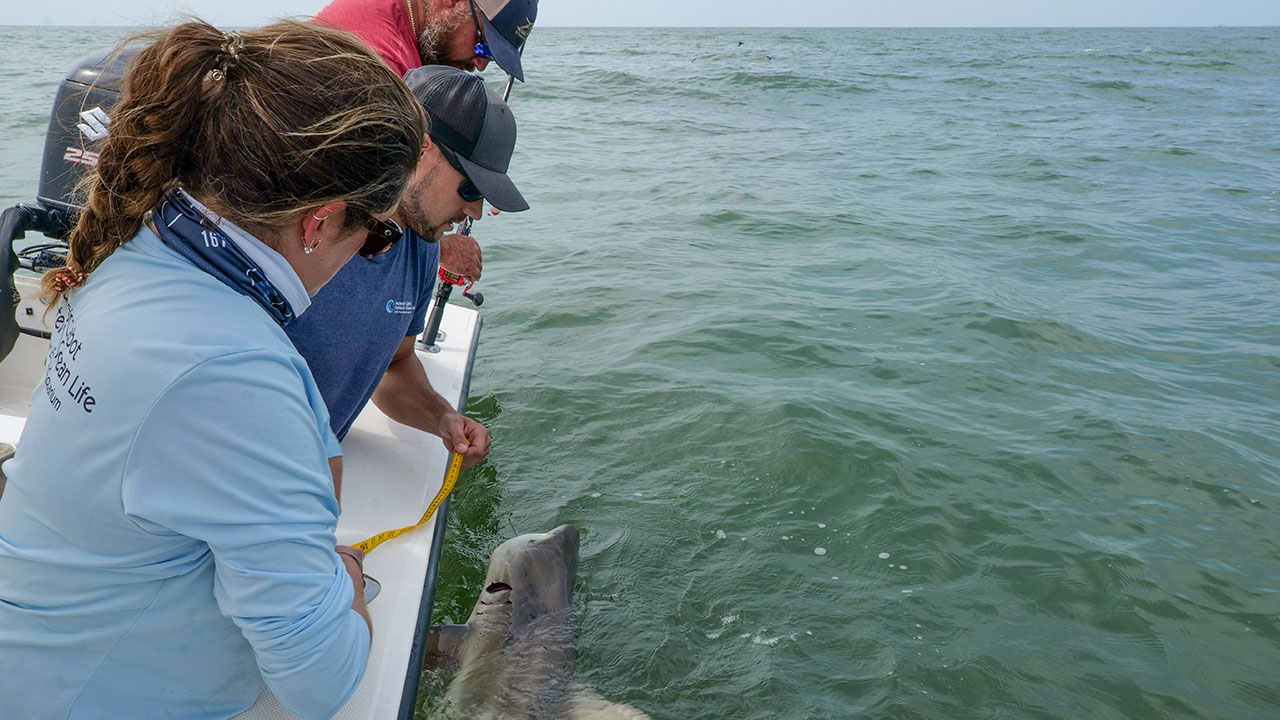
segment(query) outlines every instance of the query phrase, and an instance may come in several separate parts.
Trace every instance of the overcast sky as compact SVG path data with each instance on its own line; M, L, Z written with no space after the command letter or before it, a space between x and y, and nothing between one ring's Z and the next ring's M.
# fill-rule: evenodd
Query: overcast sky
M697 0L541 0L538 23L542 27L563 26L795 26L868 27L891 26L1157 26L1280 25L1280 0L899 0L892 2L877 0ZM61 0L57 2L33 2L26 0L0 0L0 24L105 25L159 25L190 12L216 25L252 26L280 17L312 14L328 0Z

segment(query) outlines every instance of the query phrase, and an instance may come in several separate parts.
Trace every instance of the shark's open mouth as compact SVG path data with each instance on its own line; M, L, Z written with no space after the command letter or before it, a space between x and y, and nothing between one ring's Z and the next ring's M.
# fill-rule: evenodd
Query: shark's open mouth
M510 606L512 603L511 597L513 590L512 586L504 582L498 582L492 583L486 587L479 600L479 606L491 607L498 606Z

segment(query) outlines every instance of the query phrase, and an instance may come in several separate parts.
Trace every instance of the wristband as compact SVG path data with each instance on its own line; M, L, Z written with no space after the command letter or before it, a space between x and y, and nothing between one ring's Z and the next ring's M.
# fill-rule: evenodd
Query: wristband
M344 555L351 558L356 561L358 569L363 570L363 560L348 548L335 548L335 552L340 555Z

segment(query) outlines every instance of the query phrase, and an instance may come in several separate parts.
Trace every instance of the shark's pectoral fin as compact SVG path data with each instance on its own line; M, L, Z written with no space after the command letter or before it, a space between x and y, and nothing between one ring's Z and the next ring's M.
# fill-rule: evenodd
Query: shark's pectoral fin
M430 628L426 649L428 656L441 657L454 657L468 630L469 625L443 625Z
M571 707L570 720L651 720L649 715L632 706L611 701L605 698L593 689L579 685L574 690L571 697Z

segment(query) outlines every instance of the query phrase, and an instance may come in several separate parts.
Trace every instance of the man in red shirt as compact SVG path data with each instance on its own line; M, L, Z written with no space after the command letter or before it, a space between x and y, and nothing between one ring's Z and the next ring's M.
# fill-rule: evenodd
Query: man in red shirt
M398 75L403 76L410 68L427 65L446 65L469 71L485 69L492 58L504 71L523 82L521 51L536 19L538 0L334 0L313 17L313 21L351 32L369 44ZM481 252L477 243L467 235L445 235L440 242L440 264L456 275L478 280L482 270Z
M466 70L483 70L492 59L507 73L523 81L520 52L536 18L537 0L334 0L315 16L315 21L352 32L369 44L399 76L411 68L423 65L447 65Z

